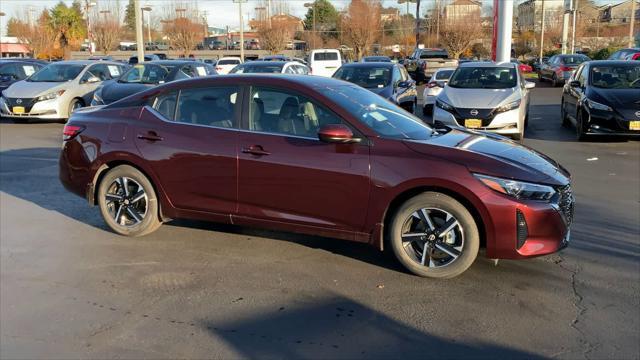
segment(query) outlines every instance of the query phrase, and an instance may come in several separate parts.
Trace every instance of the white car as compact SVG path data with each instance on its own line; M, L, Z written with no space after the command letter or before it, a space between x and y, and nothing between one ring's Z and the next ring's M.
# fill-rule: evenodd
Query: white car
M460 65L452 75L449 81L436 99L433 120L435 124L458 126L479 130L488 131L512 137L519 140L523 139L526 125L527 127L530 96L530 90L536 87L534 83L526 81L518 70L517 64L510 63L478 62L468 62Z
M295 74L305 75L309 74L309 68L305 65L296 61L291 61L287 62L283 61L253 61L238 65L229 72L229 74L267 73Z
M219 59L216 63L215 68L216 72L220 75L225 75L227 74L234 68L238 65L243 63L240 57L224 57Z
M435 71L430 80L426 85L423 92L423 115L428 116L432 115L436 97L441 93L444 87L455 70L455 68L442 68Z
M311 74L326 77L332 77L335 72L342 64L342 60L340 51L336 49L315 49L317 50L312 50L309 56L309 66L311 70Z
M102 82L119 77L129 67L123 63L106 61L75 60L58 62L47 65L26 79L15 83L2 92L0 99L0 114L4 117L26 120L30 118L47 119L67 119L75 109L89 105L95 91Z

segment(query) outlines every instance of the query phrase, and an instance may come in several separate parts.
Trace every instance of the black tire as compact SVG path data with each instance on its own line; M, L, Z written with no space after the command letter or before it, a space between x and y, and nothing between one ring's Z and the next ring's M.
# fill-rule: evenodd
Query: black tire
M552 87L556 87L558 86L558 82L556 74L555 73L552 77L551 81L551 85Z
M122 165L109 170L102 179L98 187L98 202L103 219L113 231L121 235L134 237L146 235L158 229L162 223L159 219L159 207L155 190L147 177L134 167L127 165ZM140 191L144 191L146 198L135 201L134 197L139 196ZM119 195L123 200L107 200L108 195L112 198ZM123 191L126 178L127 192ZM121 222L116 222L116 216ZM134 218L136 213L139 219ZM144 200L144 209L142 206Z
M425 192L413 197L405 202L395 213L390 223L388 235L389 242L394 253L399 262L409 271L420 276L434 278L451 278L461 274L468 269L477 257L480 242L478 228L471 213L458 201L447 195L436 192ZM412 227L422 224L422 229L426 229L426 222L415 218L421 209L428 209L427 214L435 229L441 230L446 227L445 220L441 215L446 213L457 220L456 227L444 233L445 235L429 235L411 242L403 242L403 235L408 236L406 231L415 232ZM424 256L424 250L428 244L441 246L445 245L458 252L458 256L448 255L440 250L440 258L433 259L430 253L428 265L423 265L419 256ZM455 248L447 243L451 238L461 242L460 249ZM422 255L418 253L420 241L423 241ZM448 256L449 262L443 265L441 261ZM435 255L438 250L433 249ZM436 262L442 266L435 266ZM443 240L438 240L443 236ZM434 266L431 266L433 260Z
M72 99L69 105L68 116L70 117L73 112L74 111L85 106L85 105L82 99L77 98L73 98L75 99Z
M540 82L544 82L544 78L543 78L541 73L542 72L538 71L538 81Z
M585 131L584 126L583 111L579 111L577 115L575 129L576 127L576 140L579 141L583 141L587 140L587 136L588 136Z
M561 123L562 127L568 128L570 125L570 123L567 117L565 106L564 97L561 101Z
M432 116L433 114L433 105L429 104L430 105L424 105L423 108L423 115L426 116Z

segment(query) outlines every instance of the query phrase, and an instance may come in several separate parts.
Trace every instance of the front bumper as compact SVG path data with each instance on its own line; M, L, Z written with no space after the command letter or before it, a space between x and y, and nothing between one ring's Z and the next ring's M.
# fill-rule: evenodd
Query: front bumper
M630 130L630 121L640 121L640 118L625 118L620 114L615 111L608 111L588 109L589 116L585 125L586 132L591 135L616 136L629 136L633 137L640 136L640 130Z
M474 130L481 130L506 135L514 135L520 133L520 108L500 113L492 117L482 119L482 126L479 128L474 128ZM453 114L435 105L434 109L433 120L435 124L439 124L459 126L465 126L465 119L457 114ZM470 119L473 116L469 116Z
M3 117L14 118L26 118L47 119L51 120L58 119L64 119L68 117L68 109L61 105L65 102L61 98L35 102L30 108L29 110L22 113L13 113L13 108L4 97L0 97L0 113Z
M487 257L497 259L521 259L546 255L554 253L567 247L570 240L570 229L573 219L573 210L575 201L571 192L570 184L559 189L559 198L556 203L546 203L534 201L521 201L492 191L486 194L481 200L488 206L492 218L491 229L485 229L494 233L493 241L487 243ZM524 221L526 230L524 239L519 239L519 219ZM521 217L517 218L519 212Z

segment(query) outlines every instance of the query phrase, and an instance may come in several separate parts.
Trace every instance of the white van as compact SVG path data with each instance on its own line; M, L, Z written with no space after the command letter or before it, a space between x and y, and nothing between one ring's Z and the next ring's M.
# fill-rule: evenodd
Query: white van
M317 49L311 51L309 58L309 65L311 69L311 74L326 77L331 77L334 73L342 64L342 59L339 50L335 49Z

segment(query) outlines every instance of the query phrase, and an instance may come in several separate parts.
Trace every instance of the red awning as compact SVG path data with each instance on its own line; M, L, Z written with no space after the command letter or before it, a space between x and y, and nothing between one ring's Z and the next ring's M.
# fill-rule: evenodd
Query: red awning
M5 53L19 53L26 54L31 53L29 49L26 45L22 44L6 43L0 43L0 52Z

